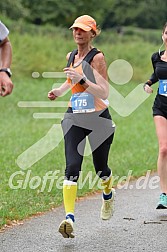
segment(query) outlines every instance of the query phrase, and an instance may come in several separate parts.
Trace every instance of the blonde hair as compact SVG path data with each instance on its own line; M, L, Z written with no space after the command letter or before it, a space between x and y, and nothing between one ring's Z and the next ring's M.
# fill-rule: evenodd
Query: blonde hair
M91 31L93 35L94 33L95 37L99 35L101 33L101 29L100 26L97 26L96 31L92 29Z

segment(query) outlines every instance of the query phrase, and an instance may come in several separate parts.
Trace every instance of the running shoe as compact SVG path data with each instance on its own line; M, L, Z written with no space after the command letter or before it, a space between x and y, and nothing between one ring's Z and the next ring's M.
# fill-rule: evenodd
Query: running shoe
M163 192L160 196L157 208L155 209L167 209L167 195L164 193Z
M62 235L64 238L73 238L75 237L73 233L72 235L73 231L73 222L71 218L69 218L67 219L62 221L59 227L59 230L58 230Z
M102 199L101 216L100 214L101 219L105 220L109 220L112 216L114 211L114 205L115 191L116 190L112 189L112 195L111 199L106 200Z

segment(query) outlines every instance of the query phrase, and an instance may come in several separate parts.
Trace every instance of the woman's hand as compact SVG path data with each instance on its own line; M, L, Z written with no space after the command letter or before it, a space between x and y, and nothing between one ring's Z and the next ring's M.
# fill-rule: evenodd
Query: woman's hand
M6 96L10 94L11 94L12 90L13 90L13 86L14 86L11 80L5 72L0 72L0 96Z
M145 85L143 87L145 92L151 94L149 93L153 93L153 89L147 84L143 84Z
M59 95L60 97L60 94L59 89L54 89L48 92L48 98L51 100L55 100Z
M84 76L80 74L73 69L71 68L66 67L66 68L63 69L65 73L67 76L67 78L71 79L72 84L74 84L79 83L79 82L83 77Z

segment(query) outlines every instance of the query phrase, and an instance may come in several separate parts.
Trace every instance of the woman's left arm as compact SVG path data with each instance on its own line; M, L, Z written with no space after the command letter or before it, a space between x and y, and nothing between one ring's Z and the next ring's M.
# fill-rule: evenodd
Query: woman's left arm
M102 53L96 54L93 59L91 65L93 69L93 73L97 84L93 83L87 79L85 84L82 85L86 88L86 91L94 95L95 96L105 100L108 97L109 93L109 86L107 74L107 68L104 55Z

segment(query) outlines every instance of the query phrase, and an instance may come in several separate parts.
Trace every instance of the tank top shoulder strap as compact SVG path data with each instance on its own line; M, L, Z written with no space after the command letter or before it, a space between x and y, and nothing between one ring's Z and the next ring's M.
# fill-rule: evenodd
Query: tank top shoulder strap
M67 67L70 67L71 63L75 62L74 61L75 56L78 52L78 49L74 49L71 53L67 63Z
M96 54L100 53L102 52L96 49L98 48L92 48L90 52L89 50L89 52L85 57L83 60L82 64L82 68L85 75L90 81L96 84L96 81L94 76L93 69L91 67L91 62Z
M92 48L89 52L85 57L83 60L84 61L85 61L90 64L96 54L101 53L101 51L100 51L96 48Z
M101 53L101 51L100 51L96 48L92 48L89 52L85 57L83 60L84 61L85 61L90 64L96 54ZM75 56L78 52L78 49L74 49L71 53L69 59L67 63L67 67L70 67L71 63L75 62L74 61Z

